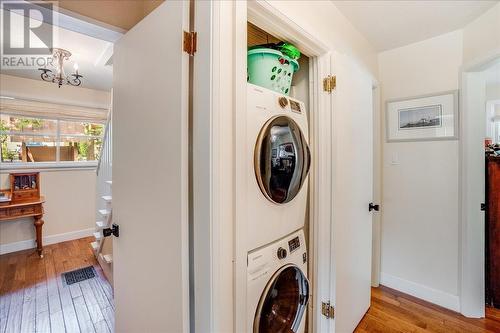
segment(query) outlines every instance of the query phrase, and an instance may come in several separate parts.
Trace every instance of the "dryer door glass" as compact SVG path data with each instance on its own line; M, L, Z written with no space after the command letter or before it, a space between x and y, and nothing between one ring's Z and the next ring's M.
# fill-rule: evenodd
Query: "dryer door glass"
M272 277L262 295L255 315L253 333L260 333L289 332L297 332L299 328L305 312L309 297L309 283L307 279L299 268L292 264L284 266Z
M284 116L279 116L269 120L262 129L257 140L254 155L254 166L257 180L264 195L270 200L276 203L285 203L291 201L299 192L308 174L310 163L310 152L305 138L297 123L291 118Z

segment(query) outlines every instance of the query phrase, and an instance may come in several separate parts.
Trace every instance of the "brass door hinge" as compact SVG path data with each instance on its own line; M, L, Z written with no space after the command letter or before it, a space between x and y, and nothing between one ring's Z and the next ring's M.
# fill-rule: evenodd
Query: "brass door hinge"
M193 56L197 50L197 32L188 32L184 31L183 46L183 50L191 56Z
M336 87L336 76L332 76L330 75L323 79L323 88L325 92L331 93Z
M334 317L334 307L331 305L330 304L329 300L328 302L322 302L322 313L326 318L333 319Z

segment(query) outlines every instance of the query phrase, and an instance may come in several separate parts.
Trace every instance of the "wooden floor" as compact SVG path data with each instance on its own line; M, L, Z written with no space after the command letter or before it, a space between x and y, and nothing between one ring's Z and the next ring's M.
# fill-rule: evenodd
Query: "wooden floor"
M46 246L44 250L44 258L40 259L33 249L0 256L0 333L33 332L114 332L114 307L112 290L94 256L90 247L91 237L83 239ZM62 280L61 273L92 265L99 276L69 286Z
M372 294L371 307L357 328L355 332L360 333L364 333L368 332L372 333L379 332L389 333L412 332L436 332L449 333L458 332L462 333L469 332L500 332L500 310L496 309L486 308L486 319L473 319L467 318L457 313L432 304L400 292L382 286L378 288L372 288Z
M0 256L0 333L31 332L114 332L114 307L112 291L93 255L89 244L93 238L85 238L78 240L52 245L45 248L45 257L41 259L31 250ZM487 309L487 319L468 319L459 314L385 287L372 288L372 299L370 309L356 329L357 333L445 332L491 332L500 333L500 310ZM98 274L96 278L68 286L62 280L61 273L93 264Z

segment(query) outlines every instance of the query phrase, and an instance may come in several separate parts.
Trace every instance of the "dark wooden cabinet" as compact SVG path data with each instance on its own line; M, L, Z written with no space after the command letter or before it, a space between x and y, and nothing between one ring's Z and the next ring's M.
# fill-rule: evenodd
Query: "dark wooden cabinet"
M14 173L10 174L10 180L11 200L15 202L20 201L37 200L40 196L40 175L37 171L33 173Z
M486 160L486 234L486 303L500 309L500 157L487 156Z

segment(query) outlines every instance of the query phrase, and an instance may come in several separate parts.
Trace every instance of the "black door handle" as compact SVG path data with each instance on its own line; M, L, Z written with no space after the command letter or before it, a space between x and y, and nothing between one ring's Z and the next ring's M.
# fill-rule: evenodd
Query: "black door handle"
M369 212L373 211L377 211L377 213L380 209L380 205L378 204L376 204L370 203L369 206Z
M119 225L113 223L111 228L106 228L102 230L103 232L103 236L106 237L113 235L113 236L118 237L119 237Z
M486 204L485 203L481 203L481 207L480 205L481 209L480 207L481 211L486 211Z

